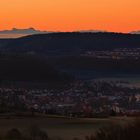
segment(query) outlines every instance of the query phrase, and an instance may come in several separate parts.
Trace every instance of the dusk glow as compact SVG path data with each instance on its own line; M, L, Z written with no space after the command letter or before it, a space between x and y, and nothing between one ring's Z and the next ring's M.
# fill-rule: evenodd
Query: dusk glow
M140 0L68 0L13 0L0 0L0 30L6 29L10 29L14 27L19 28L24 28L33 27L37 29L43 30L58 31L62 31L85 30L94 29L121 32L128 32L134 30L140 30Z

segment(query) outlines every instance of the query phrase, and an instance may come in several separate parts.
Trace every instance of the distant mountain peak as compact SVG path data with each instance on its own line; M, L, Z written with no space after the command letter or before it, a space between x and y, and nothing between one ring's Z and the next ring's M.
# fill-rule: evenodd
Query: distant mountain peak
M19 29L14 27L14 28L11 29L14 30L37 30L35 28L31 27L23 29Z
M136 31L133 31L129 33L131 34L140 34L140 30Z
M34 29L36 28L31 27L29 28L22 29L14 28L10 29L12 30L6 30L0 31L0 34L28 34L26 35L32 34L36 34L49 33L46 31L42 31Z

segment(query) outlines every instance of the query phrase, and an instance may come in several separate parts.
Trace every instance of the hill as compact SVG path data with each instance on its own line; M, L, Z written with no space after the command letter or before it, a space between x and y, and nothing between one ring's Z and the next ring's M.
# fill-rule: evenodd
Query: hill
M32 35L16 39L0 39L0 51L3 55L3 53L13 53L30 55L37 55L39 56L50 65L59 71L64 71L71 75L82 77L91 77L109 75L120 75L128 74L126 75L140 74L140 59L135 60L131 59L124 60L102 59L97 59L90 57L84 57L80 55L88 51L105 51L109 50L109 51L120 48L140 48L140 35L130 34L108 33L85 33L73 32L71 33L56 33L44 34ZM21 62L15 62L16 64Z
M40 54L44 54L48 56L53 56L74 55L76 56L86 51L93 50L109 50L117 48L139 48L140 46L140 35L127 34L111 33L82 33L74 32L72 33L56 33L44 34L32 35L16 39L9 40L5 40L1 39L0 42L0 51L5 52L22 52L26 53L28 52L32 52Z
M0 57L0 80L2 83L6 81L11 82L17 82L15 81L24 82L42 82L50 84L52 83L55 87L55 84L62 83L62 84L66 83L66 84L70 82L71 78L65 74L60 72L56 70L45 61L40 58L36 56L31 55L15 54L1 54Z

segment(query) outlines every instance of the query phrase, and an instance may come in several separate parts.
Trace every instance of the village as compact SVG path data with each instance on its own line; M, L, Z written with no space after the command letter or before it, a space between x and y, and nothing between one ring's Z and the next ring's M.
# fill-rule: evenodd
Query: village
M32 89L18 88L14 88L0 87L0 114L7 112L30 112L34 113L37 112L45 114L53 114L62 116L77 117L96 117L121 116L119 115L126 116L136 116L140 115L140 88L136 87L123 86L128 83L124 81L99 81L93 80L84 82L79 80L72 84L69 88L61 89Z
M82 56L91 57L95 58L106 59L139 59L140 57L140 48L117 48L119 49L110 50L92 51L88 51L83 54L80 55Z

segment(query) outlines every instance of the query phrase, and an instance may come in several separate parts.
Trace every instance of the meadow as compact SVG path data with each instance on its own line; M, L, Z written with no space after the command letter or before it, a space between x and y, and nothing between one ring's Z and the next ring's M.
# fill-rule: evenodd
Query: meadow
M26 136L27 135L29 135L29 129L32 127L36 127L36 126L44 131L48 134L51 139L56 139L58 140L60 138L70 140L74 138L86 139L85 138L85 136L89 136L95 133L98 129L108 126L112 124L125 124L132 120L132 118L123 117L113 118L96 119L94 118L69 118L53 116L54 117L46 116L38 116L33 118L29 117L14 117L8 118L0 117L0 132L1 136L4 136L7 132L8 131L14 128L18 129L23 134Z

